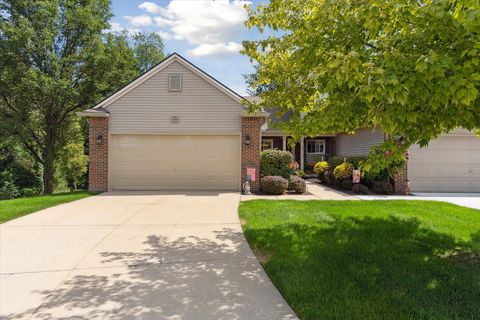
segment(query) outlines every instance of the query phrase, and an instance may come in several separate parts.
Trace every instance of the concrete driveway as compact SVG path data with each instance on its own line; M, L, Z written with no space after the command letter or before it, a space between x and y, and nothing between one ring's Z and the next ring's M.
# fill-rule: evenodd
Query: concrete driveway
M245 240L239 222L237 211L240 195L236 193L192 192L116 192L104 194L44 210L0 225L0 318L17 319L296 319L294 314L267 277Z

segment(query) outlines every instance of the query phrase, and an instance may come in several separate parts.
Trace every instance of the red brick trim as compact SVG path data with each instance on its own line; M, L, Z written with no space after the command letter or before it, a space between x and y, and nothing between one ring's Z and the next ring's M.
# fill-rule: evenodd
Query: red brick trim
M410 194L410 190L408 180L408 162L405 162L404 166L403 167L394 177L394 193L398 195L406 195Z
M251 182L251 192L258 192L260 188L260 162L261 140L261 127L265 121L265 117L242 117L242 146L241 173L242 179L241 177L242 186L246 179L246 172L247 168L256 168L256 182ZM246 146L245 142L247 135L250 137L250 144Z
M89 127L89 191L108 191L108 141L109 143L108 134L108 117L88 117ZM102 137L102 144L97 144L97 138L100 134Z

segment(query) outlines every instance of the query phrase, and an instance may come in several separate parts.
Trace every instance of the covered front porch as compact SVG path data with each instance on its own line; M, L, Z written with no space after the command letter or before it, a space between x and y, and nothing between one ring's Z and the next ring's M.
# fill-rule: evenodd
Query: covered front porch
M313 137L304 137L292 147L290 145L290 136L284 134L280 131L269 130L269 131L262 132L261 143L262 151L266 149L277 149L291 152L294 158L294 160L298 162L301 170L308 172L313 170L314 165L319 161L326 160L330 157L335 155L335 135L324 135Z

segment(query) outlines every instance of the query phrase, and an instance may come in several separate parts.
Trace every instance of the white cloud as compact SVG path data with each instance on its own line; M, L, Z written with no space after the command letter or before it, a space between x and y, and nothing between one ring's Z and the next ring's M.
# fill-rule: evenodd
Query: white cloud
M234 42L227 42L229 43L206 44L202 44L186 52L191 56L196 56L196 57L200 56L217 55L215 56L223 55L227 55L237 53L242 49L242 45L238 43Z
M140 27L144 26L148 26L152 24L153 22L152 18L148 15L141 15L137 16L124 16L125 19L128 20L131 25Z
M197 0L193 1L175 0L171 0L167 7L162 7L152 2L144 2L138 6L148 13L157 15L153 19L158 27L167 28L173 39L180 40L185 40L194 47L188 51L189 55L195 56L232 54L238 52L242 46L238 43L246 29L243 24L247 17L244 5L250 5L251 1L241 0Z
M110 29L107 31L114 32L119 32L126 31L130 34L132 34L140 32L142 30L135 28L127 28L119 23L115 22L111 22L110 25Z
M149 13L156 14L160 14L164 13L164 9L156 4L151 2L143 2L138 6L139 8L144 10Z
M161 36L161 38L165 40L169 40L173 38L172 34L171 34L167 32L162 31L158 31L157 34Z

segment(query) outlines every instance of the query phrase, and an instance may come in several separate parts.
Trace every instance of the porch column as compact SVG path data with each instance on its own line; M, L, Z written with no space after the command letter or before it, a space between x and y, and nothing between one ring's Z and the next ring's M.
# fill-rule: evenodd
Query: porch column
M302 136L300 143L300 169L303 170L304 170L304 139Z
M285 151L287 150L286 140L286 136L284 134L282 137L282 141L283 145L282 146L282 150Z

